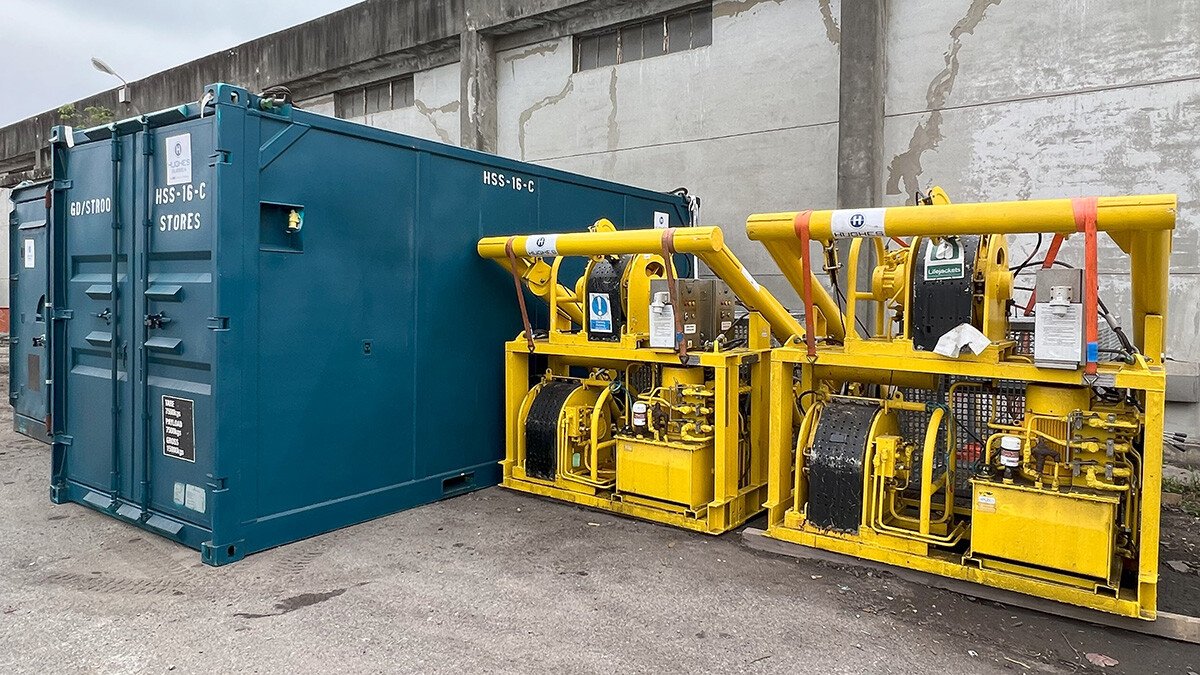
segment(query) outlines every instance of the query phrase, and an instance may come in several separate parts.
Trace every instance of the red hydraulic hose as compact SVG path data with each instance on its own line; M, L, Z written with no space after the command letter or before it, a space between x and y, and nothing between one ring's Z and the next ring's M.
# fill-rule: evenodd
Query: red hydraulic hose
M1055 234L1042 264L1042 269L1048 269L1052 267L1055 261L1065 237L1060 233ZM1030 298L1024 311L1024 316L1029 316L1033 314L1034 306L1036 302L1036 289L1031 293Z

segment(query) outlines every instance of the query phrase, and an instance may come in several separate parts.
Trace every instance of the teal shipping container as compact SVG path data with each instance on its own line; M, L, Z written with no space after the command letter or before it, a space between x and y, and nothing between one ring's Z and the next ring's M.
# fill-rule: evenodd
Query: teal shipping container
M81 504L198 549L207 564L226 564L254 552L496 483L504 453L503 343L521 330L511 276L474 253L479 237L512 233L581 231L602 217L623 228L691 225L690 198L644 190L427 141L304 111L231 85L214 83L197 102L82 132L59 126L51 134L53 179L48 226L48 378L52 500ZM546 326L545 308L531 300L536 325Z

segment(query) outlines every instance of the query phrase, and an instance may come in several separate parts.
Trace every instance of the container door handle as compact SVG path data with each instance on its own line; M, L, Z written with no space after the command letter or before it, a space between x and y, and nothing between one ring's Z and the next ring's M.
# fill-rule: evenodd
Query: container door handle
M147 329L158 329L171 322L170 318L166 316L161 312L145 315L145 325Z

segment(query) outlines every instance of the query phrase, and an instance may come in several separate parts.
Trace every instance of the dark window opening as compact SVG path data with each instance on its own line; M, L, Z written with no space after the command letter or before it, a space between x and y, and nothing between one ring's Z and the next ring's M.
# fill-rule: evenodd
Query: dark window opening
M335 93L334 98L336 116L340 118L350 118L413 106L415 101L413 77L409 75L393 80L380 82Z
M685 10L581 35L575 37L575 68L576 72L649 58L711 45L712 39L712 21L711 2Z

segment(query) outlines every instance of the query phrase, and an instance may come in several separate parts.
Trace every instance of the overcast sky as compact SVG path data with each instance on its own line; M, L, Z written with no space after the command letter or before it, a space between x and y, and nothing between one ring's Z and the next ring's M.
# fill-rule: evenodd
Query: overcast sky
M194 59L306 21L354 4L357 0L0 0L0 127L118 85L117 79L92 69L90 57L99 57L130 82Z

